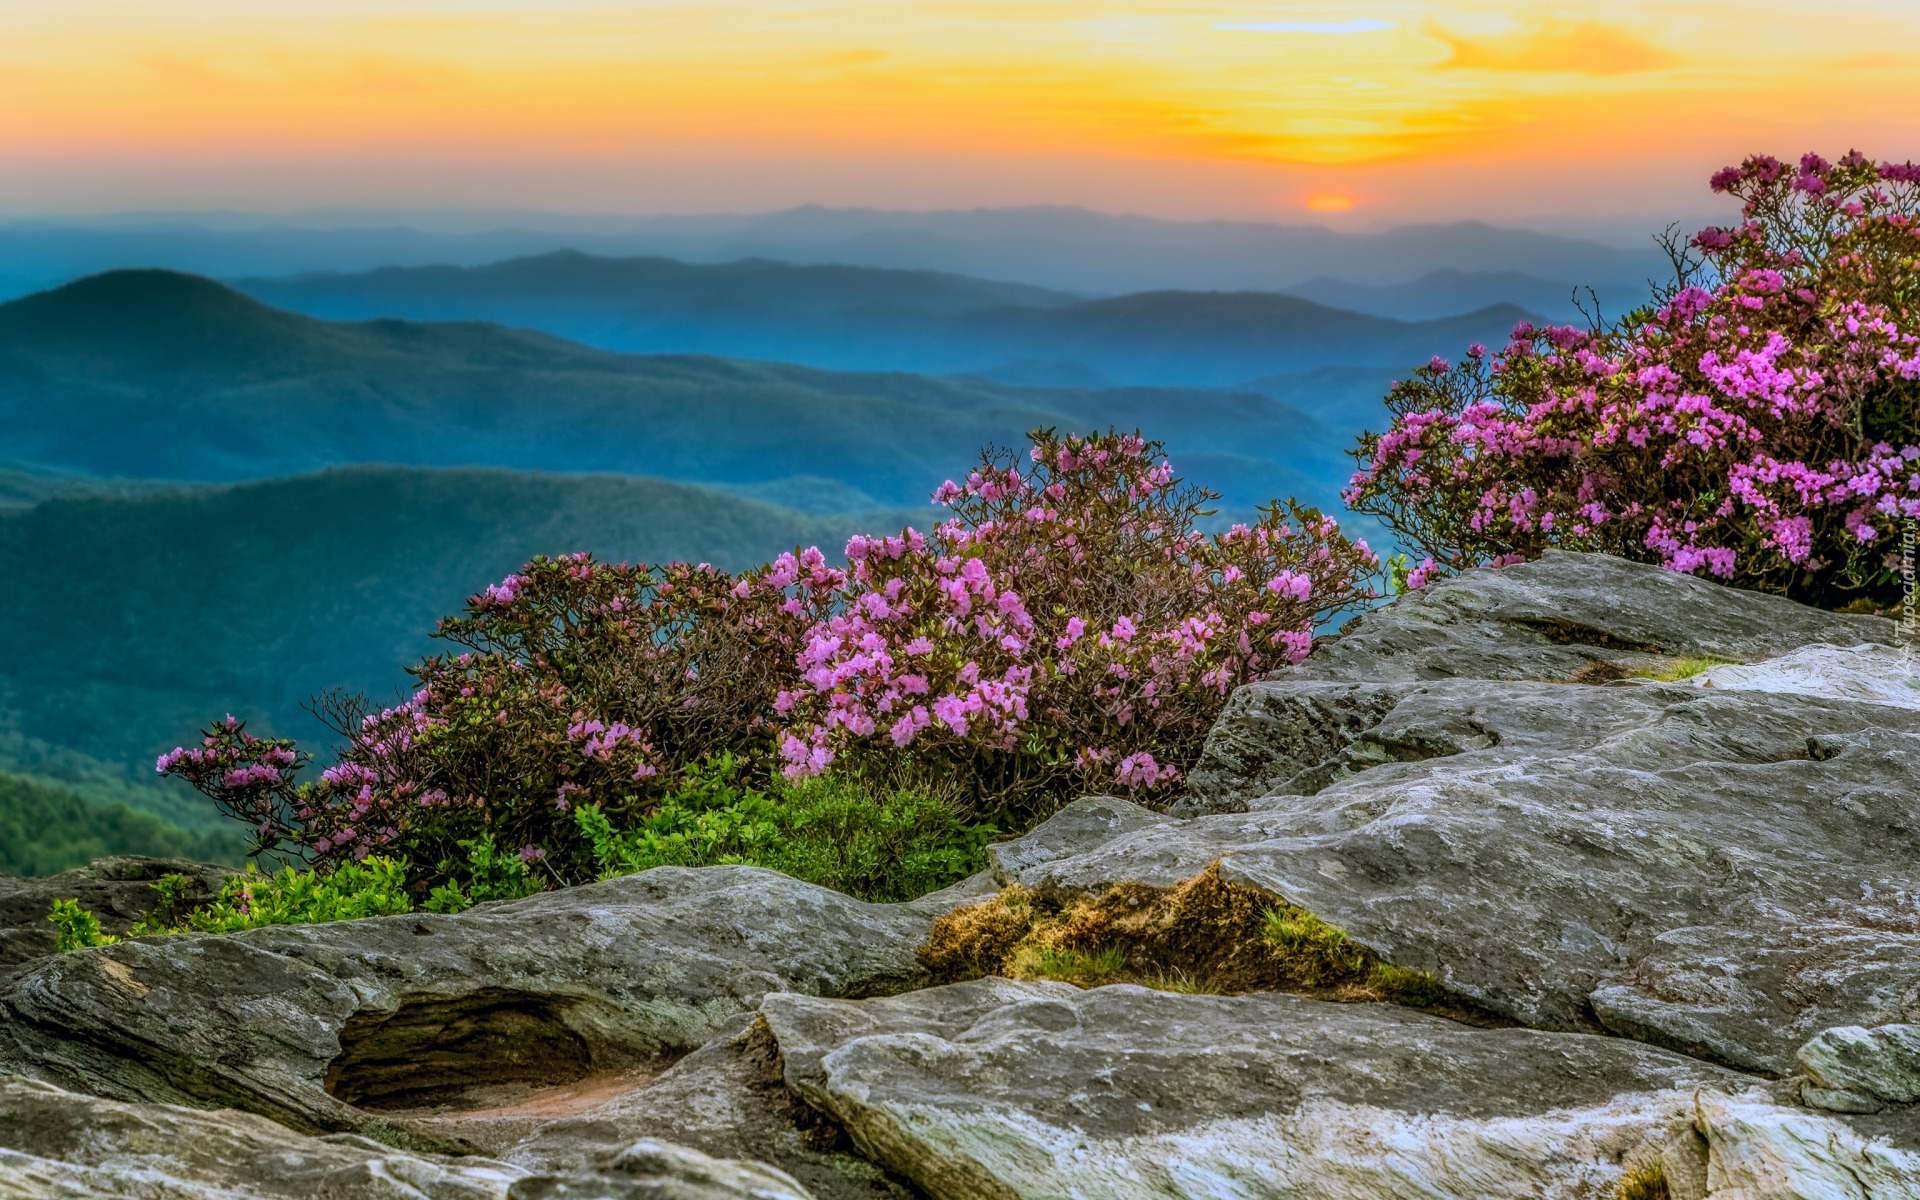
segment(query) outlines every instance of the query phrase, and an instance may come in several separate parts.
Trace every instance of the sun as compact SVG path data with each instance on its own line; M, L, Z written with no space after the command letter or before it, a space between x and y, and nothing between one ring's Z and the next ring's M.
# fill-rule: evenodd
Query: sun
M1352 209L1355 205L1353 198L1345 194L1336 192L1315 192L1306 199L1306 207L1315 212L1340 212Z

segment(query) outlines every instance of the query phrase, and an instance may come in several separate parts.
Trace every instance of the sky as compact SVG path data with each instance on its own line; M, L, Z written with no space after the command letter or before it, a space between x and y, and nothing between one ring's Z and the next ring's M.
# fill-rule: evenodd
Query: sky
M7 0L0 7L0 214L57 216L135 210L444 210L640 214L768 211L805 203L916 209L1062 204L1175 218L1258 219L1354 227L1467 217L1534 224L1712 212L1703 181L1715 167L1756 151L1920 159L1920 4L1777 2L1349 4L932 0L655 0Z

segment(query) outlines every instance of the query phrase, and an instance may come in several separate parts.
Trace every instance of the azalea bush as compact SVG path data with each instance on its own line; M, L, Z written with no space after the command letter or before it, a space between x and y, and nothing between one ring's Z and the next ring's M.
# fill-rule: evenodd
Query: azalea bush
M970 846L981 823L1020 828L1076 793L1120 788L1150 801L1177 787L1233 686L1310 653L1315 626L1370 599L1377 560L1363 542L1348 542L1333 519L1293 504L1212 535L1197 529L1215 496L1178 480L1157 444L1120 432L1084 437L1036 431L1024 453L989 450L964 482L947 482L934 495L947 513L930 531L851 539L842 568L811 547L737 575L705 565L606 565L585 554L539 560L477 595L436 633L455 648L410 667L418 688L404 704L377 710L335 695L315 707L342 737L331 766L307 781L308 754L285 739L257 737L231 716L158 760L159 771L186 779L256 831L256 845L324 866L382 853L410 863L415 888L487 886L511 857L541 882L576 883L604 869L601 841L576 820L590 806L609 836L690 831L662 818L715 755L768 797L823 773L867 796L872 835L900 813L933 819L919 798L940 796L942 834Z
M1299 506L1268 508L1258 521L1209 536L1196 527L1215 495L1177 480L1159 445L1129 434L1079 438L1042 431L1023 454L989 451L964 483L946 482L934 496L952 514L929 533L851 540L841 604L813 629L799 658L802 680L775 700L784 722L779 748L789 775L816 774L834 765L883 778L968 779L978 808L1027 820L1079 792L1114 789L1151 795L1179 784L1233 686L1308 655L1317 623L1373 597L1367 583L1379 564L1364 542L1349 543L1334 520Z
M256 850L282 850L324 864L397 851L418 867L464 862L483 836L537 863L552 846L580 847L570 810L579 803L596 804L624 823L651 807L674 783L680 766L725 751L763 751L771 743L774 694L797 676L795 654L845 578L812 549L738 576L704 565L603 564L587 554L539 560L470 598L464 615L441 622L435 635L462 648L409 667L419 687L405 703L371 710L354 698L329 695L314 710L341 735L335 761L310 783L298 778L311 757L286 739L258 738L231 716L203 730L200 742L159 757L158 771L184 778L256 832Z
M1390 393L1391 428L1362 438L1348 504L1383 521L1428 558L1406 574L1413 587L1443 571L1529 559L1549 547L1603 551L1831 606L1896 596L1900 525L1920 513L1920 166L1870 161L1856 152L1834 163L1809 153L1795 166L1761 155L1715 174L1711 187L1743 201L1741 224L1704 229L1687 244L1670 245L1677 276L1650 304L1615 323L1537 328L1523 322L1500 350L1473 345L1458 364L1436 359Z

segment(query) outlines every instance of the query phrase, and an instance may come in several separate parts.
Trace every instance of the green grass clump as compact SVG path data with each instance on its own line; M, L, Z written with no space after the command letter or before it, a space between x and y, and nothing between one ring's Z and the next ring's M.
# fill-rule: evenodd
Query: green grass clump
M1091 986L1113 981L1128 965L1128 954L1125 948L1115 946L1093 951L1042 945L1025 947L1014 957L1010 969L1013 977L1023 979L1045 979Z
M1657 670L1635 671L1633 676L1663 682L1677 682L1699 674L1715 666L1735 664L1737 660L1710 656L1688 656L1677 658L1671 663Z
M603 880L659 866L751 865L765 867L872 902L908 901L956 882L984 868L986 847L999 833L992 826L968 823L952 803L913 789L875 791L851 780L830 776L791 782L776 778L763 792L742 782L738 761L723 756L690 773L685 783L631 829L618 832L597 805L578 808L575 820L590 843Z
M1277 951L1282 962L1291 973L1311 987L1364 975L1368 964L1367 952L1349 940L1343 930L1326 923L1310 913L1290 906L1277 906L1267 910L1263 919L1263 936Z

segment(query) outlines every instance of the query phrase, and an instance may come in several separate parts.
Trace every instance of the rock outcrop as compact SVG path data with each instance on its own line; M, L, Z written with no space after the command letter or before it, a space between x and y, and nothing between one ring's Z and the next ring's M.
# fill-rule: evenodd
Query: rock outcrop
M380 1108L411 1107L486 1084L554 1085L589 1077L659 1068L709 1040L729 1016L753 1009L769 991L869 996L908 988L923 978L914 954L932 919L924 906L872 905L756 867L668 868L445 916L426 914L208 936L147 938L40 960L0 991L0 1065L110 1098L241 1107L311 1134L362 1129Z
M113 1102L16 1077L0 1076L0 1197L125 1197L129 1200L227 1200L238 1197L326 1196L329 1200L396 1200L400 1197L424 1197L430 1200L498 1200L526 1172L497 1161L402 1152L356 1136L304 1137L259 1116L231 1111L209 1112L187 1107Z
M1299 665L1235 692L1180 805L1164 814L1116 797L1087 797L991 852L992 871L910 905L870 905L755 868L666 869L449 916L418 915L211 937L152 938L19 963L1 979L0 1195L259 1196L896 1200L949 1198L1551 1200L1920 1200L1920 654L1880 618L1836 615L1615 559L1552 553L1537 563L1446 580L1366 615ZM917 954L936 916L1019 885L967 919L1123 906L1197 875L1234 897L1252 944L1278 954L1274 918L1363 946L1362 972L1315 994L1190 994L1222 983L1129 963L1166 990L985 979L934 987ZM1389 994L1432 1010L1330 1000Z
M777 995L763 1005L794 1088L841 1121L863 1152L908 1177L936 1200L1048 1196L1082 1200L1310 1196L1334 1200L1411 1196L1479 1199L1603 1195L1613 1190L1632 1152L1687 1129L1697 1091L1745 1088L1752 1081L1686 1057L1620 1039L1513 1029L1482 1030L1384 1005L1334 1004L1274 992L1235 997L1171 994L1122 985L1084 991L1064 985L982 981L863 1003Z
M1092 890L1126 879L1166 885L1222 858L1221 875L1306 908L1397 965L1431 973L1452 990L1531 1027L1615 1032L1763 1074L1792 1075L1797 1048L1826 1027L1920 1020L1920 907L1910 865L1920 857L1920 712L1852 697L1712 688L1621 677L1601 686L1535 680L1569 667L1562 644L1500 632L1518 621L1542 621L1560 593L1588 641L1720 653L1776 649L1784 638L1826 636L1842 621L1864 642L1892 640L1891 622L1845 618L1593 556L1554 555L1538 564L1474 574L1452 597L1413 597L1365 619L1372 640L1340 657L1345 637L1288 674L1239 690L1208 743L1212 795L1244 810L1125 830L1080 853L1027 862L1019 878L1029 886ZM1459 658L1435 660L1437 641L1409 636L1433 629ZM1617 621L1593 596L1621 592ZM1343 681L1356 662L1385 680ZM1454 678L1428 678L1438 660L1460 667ZM1685 606L1663 613L1648 594ZM1497 646L1464 650L1469 635ZM1044 825L1028 840L1052 845Z
M0 1196L169 1200L262 1200L283 1197L319 1197L328 1200L816 1200L789 1176L763 1164L712 1157L682 1146L651 1139L635 1140L566 1174L533 1173L487 1158L399 1151L355 1134L304 1137L254 1114L107 1101L15 1077L0 1076Z
M210 896L217 893L227 877L235 873L228 868L189 860L138 856L117 856L94 860L90 865L46 877L28 878L0 875L0 972L34 958L54 953L57 948L57 933L47 919L56 900L75 899L96 916L105 932L120 936L154 908L157 898L151 883L174 872L189 877L191 896Z

